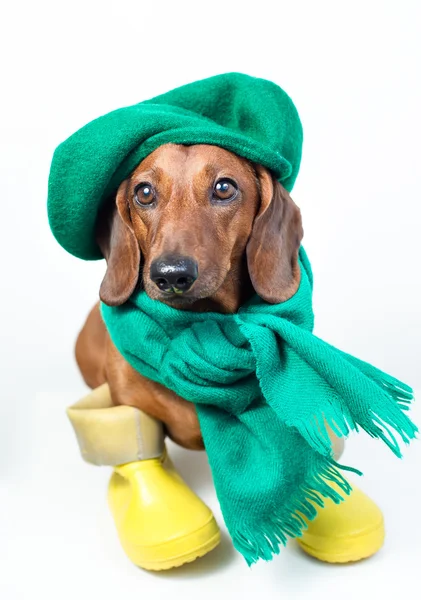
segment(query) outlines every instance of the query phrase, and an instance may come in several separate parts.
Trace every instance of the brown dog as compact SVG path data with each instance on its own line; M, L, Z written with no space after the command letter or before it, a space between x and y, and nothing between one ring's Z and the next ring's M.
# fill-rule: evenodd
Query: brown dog
M265 169L216 146L202 145L185 146L169 144L160 147L142 161L130 177L119 186L115 202L111 199L98 218L98 243L107 261L107 271L100 289L100 298L106 304L115 306L126 302L138 284L142 285L150 297L184 310L234 312L256 291L263 299L271 303L281 302L294 294L299 284L298 252L303 233L300 212L285 189ZM76 343L76 359L86 382L92 389L108 381L114 403L134 406L163 422L168 436L186 448L203 449L203 442L194 405L163 386L144 378L130 366L113 345L102 320L97 303L89 315Z

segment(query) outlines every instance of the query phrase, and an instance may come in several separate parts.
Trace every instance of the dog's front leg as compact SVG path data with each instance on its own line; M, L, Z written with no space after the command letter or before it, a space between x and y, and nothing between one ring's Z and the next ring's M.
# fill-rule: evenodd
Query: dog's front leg
M203 450L204 446L196 411L194 404L185 400L165 387L144 377L134 370L109 340L106 363L106 378L108 382L114 404L135 407L163 424L165 433L178 444L188 449Z

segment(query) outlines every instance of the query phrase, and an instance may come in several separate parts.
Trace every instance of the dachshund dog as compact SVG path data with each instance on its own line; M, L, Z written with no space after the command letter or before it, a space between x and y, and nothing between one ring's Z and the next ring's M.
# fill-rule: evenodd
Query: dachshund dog
M300 279L298 252L303 234L300 211L282 185L265 169L216 146L167 144L158 148L139 164L130 177L121 183L115 199L109 199L97 218L97 242L107 262L107 270L100 288L100 299L107 305L115 306L125 303L137 287L141 285L150 297L182 310L233 313L256 292L268 303L278 303L291 297L297 290ZM184 448L203 449L203 442L194 405L163 386L142 376L129 365L112 343L101 317L98 303L90 313L76 343L76 360L87 385L94 388L108 382L114 405L132 405L162 422L168 436Z

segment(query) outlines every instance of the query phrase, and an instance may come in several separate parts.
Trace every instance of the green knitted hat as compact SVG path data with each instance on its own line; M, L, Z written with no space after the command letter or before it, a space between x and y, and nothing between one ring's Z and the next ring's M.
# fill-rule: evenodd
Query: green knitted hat
M302 144L302 128L296 108L287 94L272 82L237 73L229 73L194 82L138 104L113 111L87 124L58 146L54 154L49 177L48 212L51 230L59 243L70 253L82 259L91 260L103 258L95 239L95 223L100 206L118 187L144 158L160 146L167 143L186 144L208 144L217 145L270 169L287 190L291 191L299 169Z

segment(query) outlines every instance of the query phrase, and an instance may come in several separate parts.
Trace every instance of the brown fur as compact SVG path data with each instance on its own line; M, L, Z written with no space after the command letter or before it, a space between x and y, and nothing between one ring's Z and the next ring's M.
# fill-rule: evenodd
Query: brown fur
M206 145L184 146L168 144L160 147L139 164L131 176L120 185L115 202L110 201L98 217L98 242L107 261L107 271L100 289L101 300L108 305L120 305L128 299L138 284L142 284L149 296L183 310L233 312L256 291L265 300L272 303L283 301L294 294L299 284L298 250L303 235L300 212L284 188L263 168L218 147ZM86 383L93 388L108 382L114 403L135 406L163 422L168 434L174 441L187 448L202 449L203 443L194 405L162 386L143 377L128 364L112 343L101 318L98 303L90 313L76 343L76 359ZM190 290L181 296L169 296L160 291L149 277L150 265L158 256L180 254L197 260L200 274ZM226 177L235 180L240 193L232 203L219 205L211 201L213 187L217 179ZM152 183L157 195L156 204L152 207L139 206L134 199L134 187L142 182Z

